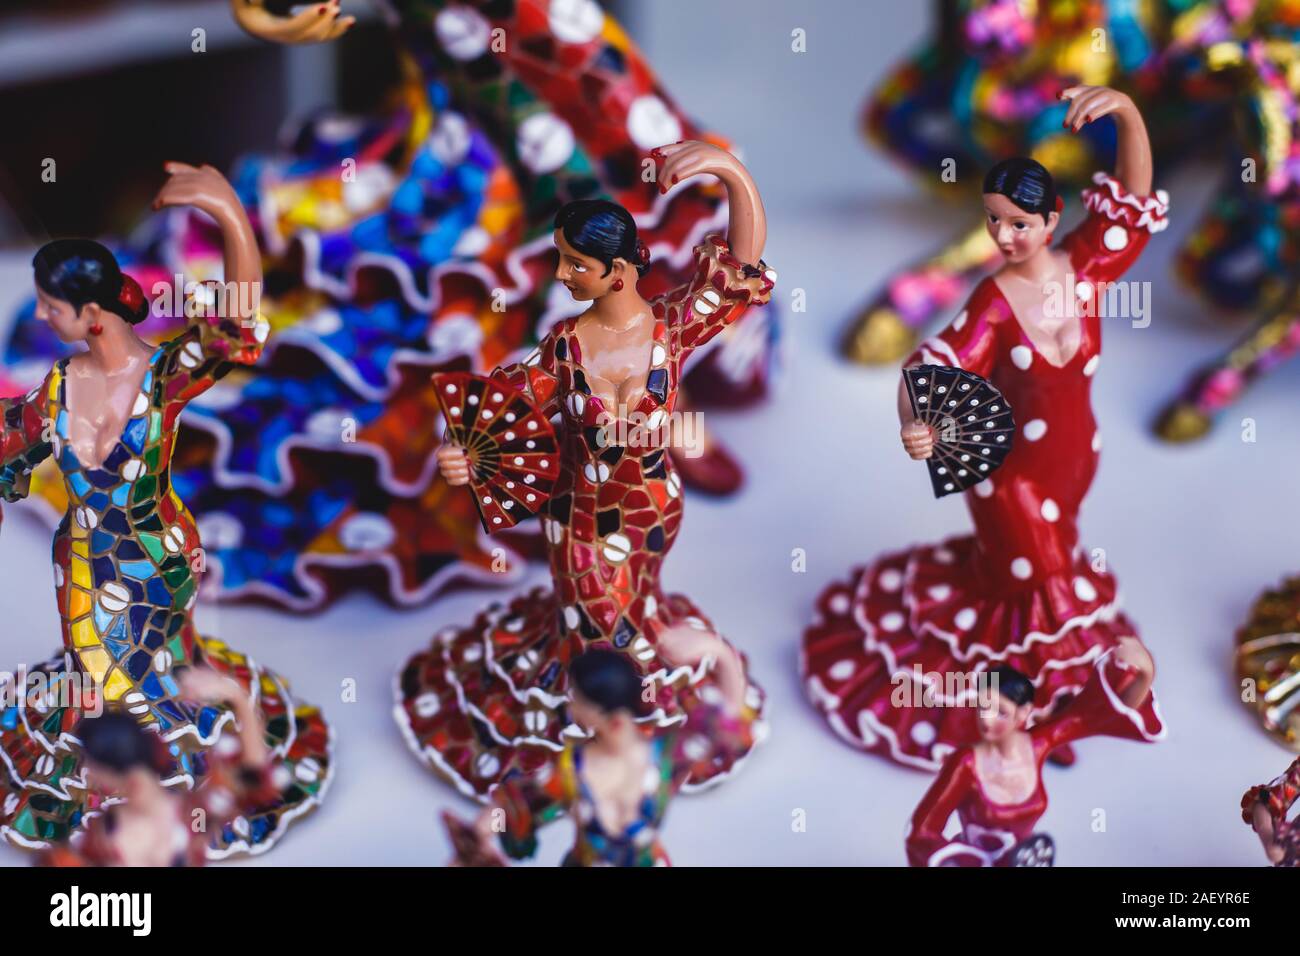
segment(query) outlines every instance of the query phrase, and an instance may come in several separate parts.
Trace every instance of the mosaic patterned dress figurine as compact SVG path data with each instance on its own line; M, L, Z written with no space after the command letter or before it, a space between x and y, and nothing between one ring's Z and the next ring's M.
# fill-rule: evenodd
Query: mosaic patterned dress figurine
M973 742L973 721L948 678L1005 664L1028 676L1036 690L1031 722L1040 721L1085 685L1095 659L1135 629L1117 604L1115 578L1079 548L1076 520L1096 469L1102 441L1090 405L1090 385L1100 360L1102 283L1115 281L1133 264L1151 234L1166 226L1164 192L1149 197L1153 166L1141 118L1127 97L1105 88L1075 87L1065 93L1071 101L1066 123L1075 129L1104 115L1115 115L1120 137L1117 178L1098 173L1084 201L1089 214L1055 251L1049 245L1060 216L1051 176L1031 159L1008 160L992 169L983 186L988 230L1004 254L1005 267L981 283L948 329L928 340L906 363L957 367L989 380L1011 405L1019 433L1001 469L965 492L976 534L886 555L821 593L814 622L804 635L802 665L807 691L837 734L856 746L913 767L935 770L954 748ZM905 389L900 387L899 407L904 447L914 459L926 459L934 450L934 430L913 420ZM915 692L895 706L899 682ZM1055 758L1068 763L1073 754L1063 749ZM942 695L928 700L925 687Z
M1267 785L1253 787L1242 797L1242 819L1255 830L1270 862L1279 867L1300 867L1300 829L1296 822L1288 819L1289 812L1300 797L1300 757L1285 772Z
M682 483L664 446L669 442L683 361L752 303L767 302L775 276L758 261L767 233L761 201L747 170L727 151L695 141L656 150L661 188L695 175L714 174L730 191L729 242L713 235L696 247L694 277L675 292L645 301L636 282L649 256L627 211L609 202L570 203L557 215L554 241L561 255L556 276L589 310L558 325L525 361L494 373L521 391L547 415L560 414L562 473L541 517L553 578L552 590L539 589L480 615L469 627L446 631L402 668L397 681L397 718L416 754L467 794L481 797L496 783L517 773L533 771L563 749L565 735L580 734L567 713L567 663L584 649L603 645L628 656L654 688L656 708L643 719L660 726L677 724L715 681L708 672L668 667L655 648L662 629L684 623L708 630L712 627L686 596L664 594L659 569L676 536L682 513ZM439 451L441 473L455 486L470 480L464 449L449 444ZM692 776L687 786L698 786L731 770L729 763ZM750 687L745 720L757 720L762 707L762 694Z
M997 677L997 690L989 689L989 707L976 718L980 741L950 753L912 818L906 836L907 859L912 866L1050 866L1055 852L1050 838L1033 830L1048 807L1041 769L1052 751L1087 736L1106 735L1150 743L1164 738L1164 728L1151 686L1155 664L1136 638L1123 638L1116 648L1097 660L1085 688L1056 714L1025 729L1034 702L1034 687L1024 675L1004 666L989 672ZM954 812L960 820L960 833L945 837L946 826Z
M171 763L163 778L168 786L202 787L213 770L210 749L234 717L231 709L186 699L177 680L183 668L204 664L236 681L254 701L270 745L276 796L210 835L210 857L268 850L291 822L317 807L331 776L330 734L318 709L294 700L285 681L219 641L199 635L191 615L204 557L193 519L170 482L170 465L180 409L216 383L233 365L256 361L270 328L255 308L262 278L259 254L250 225L229 185L216 170L172 163L154 206L192 205L212 216L226 237L225 292L204 284L186 308L193 317L186 332L156 349L138 338L132 328L150 309L138 284L122 274L110 251L89 240L58 240L39 250L34 261L40 316L63 341L84 344L87 350L59 362L29 395L1 403L0 495L11 501L24 496L32 467L51 458L65 480L70 507L55 535L53 557L64 648L21 678L0 715L0 835L22 847L39 848L71 836L108 798L87 780L81 745L73 731L84 714L99 707L130 715L162 737ZM27 694L27 686L44 686L49 693Z
M392 51L376 69L400 74L385 105L358 116L321 112L287 130L275 149L242 158L230 176L261 241L268 284L262 310L277 330L260 363L238 369L184 411L172 475L201 528L209 563L204 597L265 599L290 608L317 608L349 589L371 587L399 606L418 605L466 582L493 588L515 585L544 546L532 525L494 544L507 550L505 569L484 542L469 498L436 479L437 436L420 426L436 413L429 372L466 362L478 372L514 360L575 310L570 296L555 282L550 223L559 207L572 199L606 197L630 209L655 258L640 287L650 296L678 287L691 273L693 247L728 221L724 194L711 180L692 180L662 193L641 177L649 148L675 139L716 139L681 110L645 55L594 0L374 0L349 0L343 13L332 0L304 7L322 32L299 35L287 3L234 3L250 30L278 42L325 39L348 24L348 12L377 7L389 27ZM686 377L692 401L734 405L762 398L770 376L776 332L772 306L756 308L694 355ZM142 224L117 251L123 269L149 288L178 274L200 279L220 274L221 238L203 218L173 209ZM3 341L0 395L18 395L40 382L51 363L67 352L28 308ZM716 442L705 455L677 462L686 484L724 494L742 478L738 466ZM33 482L32 497L57 519L66 505L59 476L43 468ZM149 341L164 342L184 331L176 317L153 316L139 332Z
M159 775L169 773L172 758L161 736L143 728L130 714L114 713L82 719L73 731L84 747L88 779L96 791L114 795L88 816L75 838L43 851L38 858L40 865L65 867L102 866L203 866L207 863L210 834L234 825L239 816L256 816L260 807L279 801L279 789L273 784L264 725L248 696L238 684L203 666L188 670L177 679L185 699L225 707L235 713L240 732L225 732L210 751L207 779L203 787L178 793L165 787Z
M495 843L516 859L535 855L539 827L568 812L576 821L575 844L562 861L565 866L667 866L670 860L658 836L670 799L687 779L717 763L729 763L752 744L744 718L745 671L737 653L717 637L687 626L661 631L657 647L662 657L676 666L695 669L711 658L718 684L718 703L697 705L684 727L648 738L633 717L644 709L642 677L628 658L610 650L593 650L582 653L570 663L571 717L592 735L587 743L567 745L556 759L528 775L515 776L494 789L474 829L478 845L457 853L462 866L501 863Z

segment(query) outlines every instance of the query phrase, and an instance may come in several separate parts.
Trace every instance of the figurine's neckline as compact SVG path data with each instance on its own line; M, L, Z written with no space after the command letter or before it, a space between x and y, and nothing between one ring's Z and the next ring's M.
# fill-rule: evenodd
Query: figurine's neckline
M152 402L141 414L129 414L117 431L115 442L107 454L97 463L90 465L81 458L71 438L71 432L74 415L69 401L70 383L68 368L73 356L68 356L60 360L59 367L61 382L61 408L65 423L64 433L60 435L65 447L82 471L102 471L106 463L113 455L118 446L124 443L127 430L133 421L148 416L152 407ZM151 354L136 389L137 394L144 394L146 384L150 380L158 359L164 350L159 346Z
M641 384L640 393L634 402L621 403L627 407L634 408L639 407L648 396L655 399L650 390L650 379L657 366L653 360L655 346L659 344L661 326L664 320L652 312L652 321L653 325L650 338L650 352L651 360L647 363L644 374L640 376ZM568 352L569 359L589 379L593 377L592 373L581 359L585 352L577 330L577 324L581 316L574 316L565 330L566 337L571 339ZM608 410L604 399L593 391L588 384L590 398L599 404L601 409ZM604 381L610 381L602 376L594 376ZM638 376L629 375L629 381Z
M1063 370L1069 367L1080 357L1084 350L1087 331L1085 316L1079 315L1075 317L1078 324L1079 339L1078 344L1067 360L1059 364L1050 360L1042 351L1027 330L1013 306L1011 300L999 283L996 274L988 277L994 289L1005 305L1011 318L1014 322L1020 336L1031 350L1046 364L1056 370ZM1075 290L1071 290L1077 300L1079 296Z
M971 771L981 798L986 803L1001 810L1012 810L1024 807L1035 801L1043 790L1043 784L1041 766L1035 764L1036 772L1036 781L1034 786L1027 797L1022 800L1008 803L995 800L989 796L979 772L978 755L973 749L970 754L971 764ZM1037 760L1037 749L1031 736L1030 746L1032 753Z

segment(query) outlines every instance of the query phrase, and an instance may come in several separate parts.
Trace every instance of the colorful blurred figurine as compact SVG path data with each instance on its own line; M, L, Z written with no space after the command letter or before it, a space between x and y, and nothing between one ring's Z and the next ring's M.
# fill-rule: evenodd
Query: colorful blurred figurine
M1267 785L1254 787L1242 797L1242 819L1256 831L1269 861L1276 867L1300 867L1300 829L1294 821L1288 820L1289 811L1300 797L1300 759L1296 759L1286 772Z
M1292 577L1267 590L1257 598L1248 619L1236 634L1236 672L1242 688L1242 700L1251 705L1264 728L1292 750L1300 748L1300 577Z
M195 667L177 677L182 695L191 702L227 707L238 724L238 736L223 733L206 756L208 764L204 787L179 793L163 784L161 776L172 772L172 758L161 736L142 726L130 714L114 713L80 719L73 732L84 748L86 777L91 788L105 796L99 810L88 812L82 830L69 842L44 851L38 861L50 866L201 866L206 864L214 832L230 843L241 818L246 819L280 799L280 790L272 783L271 754L266 744L264 723L247 694L236 682L205 667Z
M331 772L328 730L317 708L294 701L284 681L226 646L197 632L192 615L205 558L193 520L171 485L170 466L180 411L236 365L256 362L270 328L256 308L262 279L261 262L251 227L230 186L215 169L172 163L154 206L192 206L213 218L225 240L225 284L203 284L183 306L189 321L187 331L159 347L148 346L133 330L152 308L137 283L121 273L112 253L91 240L57 240L43 247L33 259L40 317L63 342L84 348L54 365L41 385L23 397L0 402L0 496L12 501L25 496L31 469L49 457L62 475L70 505L54 539L54 573L64 646L56 656L15 680L0 711L0 835L19 845L35 849L68 838L110 798L87 779L84 747L74 732L88 708L103 706L159 733L167 748L167 786L205 787L211 770L210 750L235 714L230 708L189 700L177 680L177 669L205 664L235 680L252 699L267 730L280 793L231 828L211 833L210 855L265 851L294 820L318 805Z
M1104 735L1149 742L1163 738L1164 729L1151 687L1155 665L1137 638L1125 638L1096 663L1087 685L1059 713L1026 729L1033 707L1034 687L1025 676L1004 665L989 671L987 710L981 709L976 719L979 741L950 754L913 816L906 836L907 857L911 866L1051 866L1056 849L1050 837L1032 831L1048 807L1041 769L1052 751L1087 736ZM952 814L957 813L962 831L951 838L943 835Z
M713 663L716 702L696 705L684 727L649 737L637 720L645 710L647 683L629 657L609 649L582 652L569 664L570 715L589 737L583 744L570 743L554 760L530 774L511 777L495 788L472 829L449 818L459 865L498 865L505 862L496 847L497 839L510 857L521 858L536 854L536 830L566 812L575 818L577 840L562 862L567 866L669 866L668 856L658 838L669 800L688 778L708 777L714 764L728 765L750 746L748 719L744 717L746 688L744 667L736 651L715 635L686 625L662 630L656 648L670 666L694 669Z
M1095 188L1085 193L1086 219L1053 250L1051 243L1062 209L1050 173L1032 159L1011 159L992 167L984 182L985 227L1005 260L998 272L982 281L947 330L926 341L904 365L951 367L987 380L1015 412L1014 446L996 473L985 472L978 453L952 467L990 474L965 493L976 533L887 555L820 595L817 618L804 636L802 665L808 693L836 732L852 744L907 765L934 771L954 748L973 743L975 727L952 679L1005 664L1026 675L1035 692L1028 719L1037 724L1084 687L1096 659L1136 630L1120 609L1103 554L1088 555L1079 548L1076 517L1096 471L1102 441L1090 405L1090 385L1101 357L1101 314L1109 303L1129 298L1111 295L1112 285L1135 261L1151 234L1166 227L1164 191L1151 195L1152 159L1142 119L1128 97L1104 87L1075 87L1062 94L1070 103L1065 122L1074 131L1105 116L1113 117L1119 132L1117 175L1095 174ZM915 416L905 381L899 396L902 444L912 459L929 459L942 435ZM966 414L953 411L953 430L966 428ZM1074 755L1064 748L1053 759L1068 764Z
M692 279L672 293L646 301L637 289L638 276L648 266L648 253L627 210L606 201L571 202L556 215L553 239L560 256L555 278L590 309L557 325L525 361L496 371L491 380L523 394L544 418L561 414L560 473L541 516L554 584L483 612L470 626L446 632L404 666L397 682L396 716L417 755L467 793L481 797L495 784L519 772L531 772L564 748L564 734L572 734L567 666L581 651L604 646L626 656L654 687L655 710L641 719L662 727L680 723L718 679L706 671L670 667L656 646L664 629L683 624L711 630L705 618L686 596L665 594L660 585L660 568L676 536L682 515L682 483L666 447L691 428L676 405L682 365L693 350L708 341L751 304L768 301L775 276L759 261L767 232L762 203L750 175L730 153L706 143L684 142L656 150L661 190L698 175L717 175L730 193L730 223L727 241L712 235L696 247ZM460 445L447 444L437 453L441 472L452 485L468 484L474 464ZM515 488L522 507L542 508L542 495ZM750 688L746 720L758 719L762 694ZM731 768L716 766L688 782L699 785ZM509 422L494 423L497 434L514 431Z

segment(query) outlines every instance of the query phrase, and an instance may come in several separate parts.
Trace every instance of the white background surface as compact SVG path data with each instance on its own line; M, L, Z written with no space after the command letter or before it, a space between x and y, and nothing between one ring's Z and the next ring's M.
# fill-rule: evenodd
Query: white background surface
M750 412L710 414L710 424L745 458L751 480L742 495L723 503L694 498L664 577L668 589L684 589L748 655L753 673L770 694L771 738L739 775L711 793L679 799L670 810L665 838L676 864L902 864L904 825L929 778L858 753L834 738L804 698L797 676L798 639L820 588L880 551L967 530L968 518L960 500L933 501L923 467L908 460L897 443L893 370L866 370L839 359L835 345L846 320L892 268L928 250L979 213L977 207L938 205L860 140L856 125L863 98L885 69L925 34L928 4L820 2L810 11L779 3L658 0L630 21L667 85L693 114L742 143L772 214L767 259L779 271L778 296L805 289L809 311L787 316L785 368L779 391L766 406ZM1263 381L1201 444L1173 449L1151 438L1147 423L1186 373L1243 328L1211 314L1175 283L1170 258L1208 196L1208 176L1193 173L1157 179L1173 196L1173 227L1153 241L1132 276L1154 283L1154 322L1145 330L1111 319L1093 398L1105 440L1099 474L1081 519L1085 546L1105 548L1130 612L1158 661L1157 686L1170 737L1155 747L1105 739L1083 742L1077 767L1045 772L1051 806L1040 827L1055 836L1061 865L1263 865L1263 856L1237 808L1244 789L1280 773L1293 758L1261 732L1237 697L1231 671L1232 636L1258 590L1300 566L1296 543L1300 368L1294 364ZM337 733L337 779L321 812L292 831L261 864L441 864L449 854L436 816L442 808L473 809L410 757L390 716L392 671L442 626L467 621L490 595L479 592L445 598L423 610L398 612L358 595L313 618L248 607L201 607L199 625L289 677L298 695L322 704ZM0 538L0 668L42 659L58 645L47 527L12 507ZM6 314L29 290L28 250L17 250L0 266L0 313ZM555 864L564 851L570 826L561 822L545 836L538 863ZM808 30L808 54L788 51L793 27ZM341 703L341 682L356 679L358 702ZM790 570L794 547L807 551L807 573ZM1245 415L1256 421L1257 442L1240 440ZM0 863L24 864L26 856L3 847ZM1091 830L1097 809L1107 814L1104 834ZM792 817L805 811L807 832L793 832ZM546 579L541 565L521 590Z

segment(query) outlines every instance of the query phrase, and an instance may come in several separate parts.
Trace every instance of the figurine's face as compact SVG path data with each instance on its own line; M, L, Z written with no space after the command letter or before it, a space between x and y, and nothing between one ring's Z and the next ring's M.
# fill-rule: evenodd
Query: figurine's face
M585 730L594 733L600 732L607 724L609 715L598 706L588 700L575 689L572 693L568 709L570 718Z
M983 196L987 230L1008 262L1015 263L1026 260L1046 244L1059 219L1059 213L1051 212L1045 221L1040 214L1027 212L1019 207L1009 198L1000 194L988 193Z
M554 242L559 254L559 260L554 277L565 286L576 301L589 301L599 298L608 292L616 279L621 277L623 270L621 266L622 260L616 260L606 276L606 266L601 261L580 252L568 243L561 230L555 229Z
M1029 704L1019 706L1011 699L1001 694L996 694L992 707L978 711L976 719L977 730L981 739L988 742L997 742L1022 729L1027 721L1031 708Z
M101 320L103 310L96 304L90 303L77 310L71 303L49 295L37 286L36 319L48 323L60 341L69 344L86 341L89 335L90 326Z

